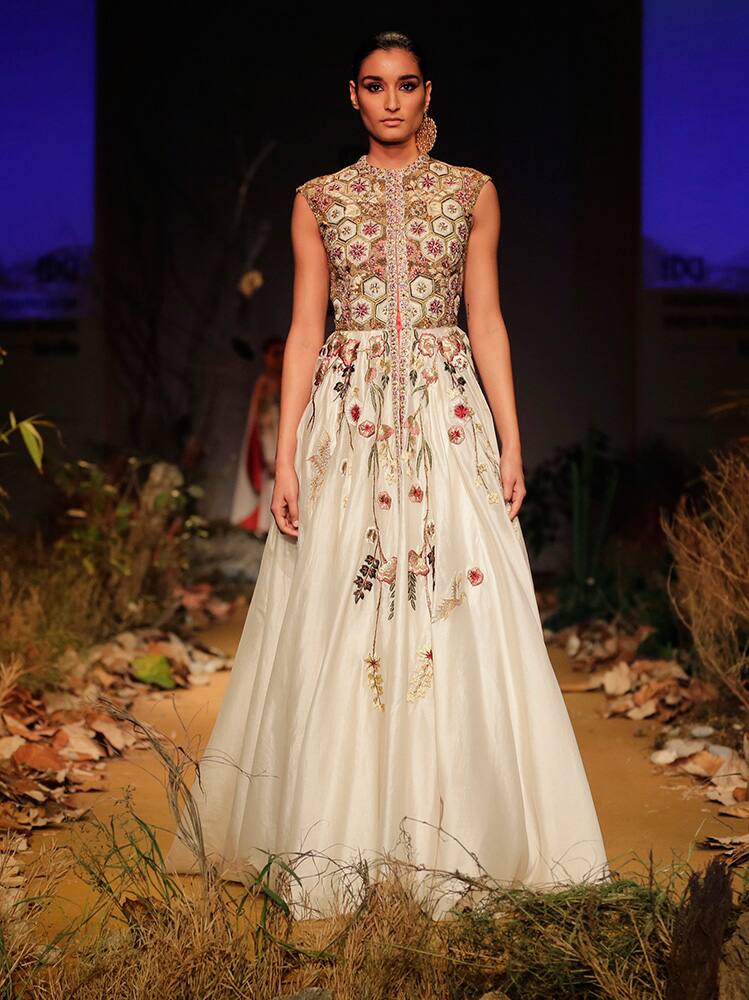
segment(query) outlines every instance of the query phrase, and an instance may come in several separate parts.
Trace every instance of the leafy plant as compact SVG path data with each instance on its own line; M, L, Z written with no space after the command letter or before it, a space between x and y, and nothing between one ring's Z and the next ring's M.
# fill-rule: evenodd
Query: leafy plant
M32 460L38 471L42 471L44 444L39 428L43 426L52 427L56 426L50 421L41 419L39 415L32 416L19 421L12 410L10 411L8 423L0 427L0 444L5 445L10 444L13 434L19 434ZM7 520L10 516L8 508L4 501L8 499L9 494L0 484L0 514ZM0 365L4 364L4 360L8 352L0 346Z
M100 599L108 605L112 624L127 625L153 619L146 606L150 604L161 608L161 618L167 621L179 603L173 592L174 586L187 566L185 544L191 536L205 532L204 519L189 509L202 490L197 484L186 484L179 467L161 461L144 459L131 455L112 474L89 461L65 462L53 470L52 477L67 505L61 513L62 532L53 544L54 554L80 567L86 575L99 580Z

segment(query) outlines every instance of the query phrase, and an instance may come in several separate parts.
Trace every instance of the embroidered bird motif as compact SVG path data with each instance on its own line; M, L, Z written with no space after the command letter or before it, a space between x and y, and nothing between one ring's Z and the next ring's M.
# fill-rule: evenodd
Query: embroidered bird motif
M451 589L451 596L440 601L436 613L432 616L431 621L437 621L446 618L451 612L465 601L465 593L463 589L463 582L464 576L463 571L459 571L453 578Z

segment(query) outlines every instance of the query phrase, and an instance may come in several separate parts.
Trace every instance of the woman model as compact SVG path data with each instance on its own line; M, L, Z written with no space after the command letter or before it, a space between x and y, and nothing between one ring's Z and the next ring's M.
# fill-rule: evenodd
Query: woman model
M432 89L423 57L409 37L388 31L369 40L355 56L349 96L369 137L369 151L343 169L312 178L298 188L291 215L295 276L292 320L285 350L271 527L229 685L193 787L208 855L224 877L245 880L275 852L295 868L291 900L329 912L337 865L386 853L438 871L489 875L508 884L538 885L609 877L599 824L572 725L547 652L518 512L525 494L508 338L499 303L497 265L500 213L497 192L488 174L431 156L435 125L427 115ZM172 871L196 871L193 854L177 839L166 860ZM447 890L431 906L437 916L456 901ZM469 335L455 324L463 291ZM335 331L324 337L328 296L335 314Z

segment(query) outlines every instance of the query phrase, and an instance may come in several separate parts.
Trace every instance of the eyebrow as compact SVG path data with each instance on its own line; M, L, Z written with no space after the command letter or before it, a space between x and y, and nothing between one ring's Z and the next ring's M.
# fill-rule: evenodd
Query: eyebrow
M367 74L361 78L363 80L368 79L372 79L380 81L385 80L382 76L371 74ZM405 74L398 77L398 80L413 79L419 79L419 76L416 74Z

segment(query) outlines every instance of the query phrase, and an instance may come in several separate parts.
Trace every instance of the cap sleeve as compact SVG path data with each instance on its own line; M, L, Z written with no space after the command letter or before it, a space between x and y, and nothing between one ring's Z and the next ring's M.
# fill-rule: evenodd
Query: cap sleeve
M326 201L327 197L324 192L322 180L319 178L313 178L296 187L296 192L301 193L307 202L319 224L323 221L325 212L328 207Z
M469 211L472 213L480 192L488 181L492 180L492 176L488 174L472 168L469 172L467 183L468 193L468 203Z

